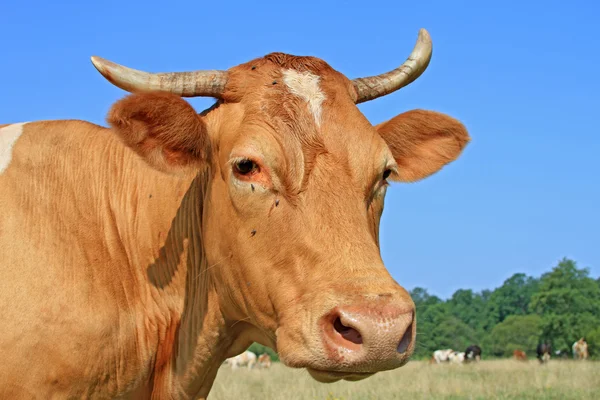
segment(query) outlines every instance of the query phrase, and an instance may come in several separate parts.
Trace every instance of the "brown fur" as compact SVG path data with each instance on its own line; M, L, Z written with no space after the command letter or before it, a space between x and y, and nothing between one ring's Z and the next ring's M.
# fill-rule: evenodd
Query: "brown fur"
M125 144L132 148L154 167L163 171L169 171L178 167L190 166L198 168L207 160L211 153L206 127L202 120L188 102L175 95L166 93L146 93L142 95L130 95L114 104L107 117L108 123L113 126Z
M589 356L588 350L588 346L586 341L585 338L581 338L573 345L574 355L573 353L573 358L577 360L586 360Z
M309 71L317 75L321 75L325 73L331 73L335 71L323 60L309 56L295 56L279 52L275 52L267 55L261 59L255 60L255 64L262 62L272 63L279 67L286 69L293 69L300 72Z
M513 353L513 358L518 361L527 361L527 357L525 352L521 350L514 350Z
M357 108L351 82L320 59L275 53L231 69L223 99L199 115L178 96L156 93L136 93L116 102L107 117L111 130L80 121L39 122L27 124L14 147L10 165L0 176L0 206L8 212L0 214L0 309L9 323L0 340L0 399L6 395L1 388L11 381L11 398L51 397L154 398L206 398L222 361L242 352L254 341L273 347L287 366L305 368L321 382L364 379L376 372L403 366L414 349L416 330L414 305L407 291L390 276L380 256L378 233L387 183L383 181L383 171L398 164L398 180L413 181L426 177L458 157L469 139L463 125L448 116L428 111L408 111L375 128ZM304 101L289 92L281 80L284 67L318 74L325 99L319 126ZM331 325L342 316L366 341L350 345ZM251 160L260 166L252 175L241 177L234 168L240 157ZM401 337L405 351L397 352Z
M412 110L397 116L388 121L377 126L377 130L389 146L399 167L398 176L399 180L409 182L420 180L434 173L446 164L454 160L462 151L470 140L468 133L463 124L453 118L437 112L422 110Z
M314 119L307 110L303 101L290 93L282 81L282 69L294 69L300 72L308 71L320 76L322 80L335 80L336 85L343 83L347 97L352 86L348 80L329 66L326 62L317 58L306 56L294 56L283 53L272 53L266 56L241 65L232 69L230 80L226 89L225 99L234 102L244 99L248 99L249 112L246 121L266 126L276 135L279 142L284 149L290 146L285 144L291 140L296 142L294 147L303 152L304 159L303 180L296 186L293 177L289 176L285 177L288 196L292 202L296 193L304 189L317 157L326 152L326 148L315 124ZM335 98L334 93L328 92L324 107L332 104L331 98ZM257 91L255 85L259 85L261 90Z

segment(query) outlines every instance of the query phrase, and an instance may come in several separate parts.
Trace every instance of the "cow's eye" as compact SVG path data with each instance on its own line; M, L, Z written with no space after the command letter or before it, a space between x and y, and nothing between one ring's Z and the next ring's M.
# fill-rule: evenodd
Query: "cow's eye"
M235 171L241 175L249 175L254 173L258 171L258 165L253 161L249 159L244 159L237 161L235 164Z
M390 169L386 169L383 174L383 180L384 180L388 179L392 172L392 170Z

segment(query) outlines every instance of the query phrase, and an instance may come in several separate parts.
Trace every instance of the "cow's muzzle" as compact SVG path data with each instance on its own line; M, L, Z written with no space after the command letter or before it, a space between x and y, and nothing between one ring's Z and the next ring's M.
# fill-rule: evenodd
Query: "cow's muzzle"
M414 304L404 301L380 303L376 301L362 304L357 304L335 308L321 318L320 325L323 344L329 361L336 365L334 372L346 372L368 374L400 367L407 362L414 349L416 326Z

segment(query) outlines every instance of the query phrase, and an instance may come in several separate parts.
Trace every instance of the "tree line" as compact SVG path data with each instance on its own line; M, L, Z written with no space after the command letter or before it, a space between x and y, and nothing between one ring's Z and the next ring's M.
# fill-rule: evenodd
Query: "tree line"
M510 357L515 349L524 350L530 357L535 355L537 345L542 342L551 343L553 351L562 350L571 355L571 344L582 337L586 338L591 357L600 357L600 279L590 277L589 268L578 268L575 261L563 257L553 269L537 278L517 272L496 289L477 292L467 289L457 290L448 300L443 300L419 286L410 291L417 308L417 344L414 358L428 358L437 349L451 348L462 352L471 344L481 345L485 357Z

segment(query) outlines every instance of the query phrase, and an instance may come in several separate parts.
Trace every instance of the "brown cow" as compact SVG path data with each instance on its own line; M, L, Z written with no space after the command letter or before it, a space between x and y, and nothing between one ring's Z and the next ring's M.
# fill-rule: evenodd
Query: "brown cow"
M76 120L11 124L0 129L0 309L4 323L0 343L0 398L206 398L222 361L243 352L254 341L277 350L284 365L307 369L317 381L357 380L406 364L414 349L416 327L414 302L383 266L379 246L379 223L388 181L413 182L431 175L458 157L470 138L461 122L434 111L412 110L373 127L356 105L390 93L416 80L429 63L432 42L423 30L412 54L400 68L380 76L350 80L320 59L275 53L223 71L204 71L168 74L147 74L94 58L94 66L115 85L135 93L113 104L107 119L111 129ZM199 114L179 96L213 96L217 104Z
M574 342L572 346L573 358L576 360L585 360L589 357L588 350L588 345L585 339L586 338L580 338L578 341Z
M513 358L518 361L526 361L528 360L525 352L517 349L513 351Z
M270 368L272 363L270 356L266 353L263 353L258 357L257 364L260 368Z

